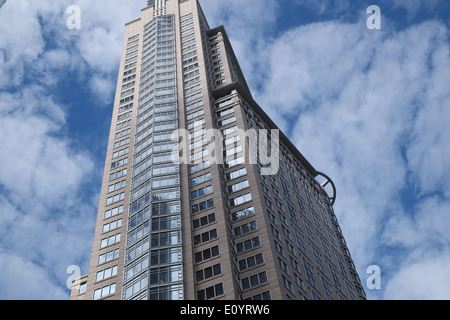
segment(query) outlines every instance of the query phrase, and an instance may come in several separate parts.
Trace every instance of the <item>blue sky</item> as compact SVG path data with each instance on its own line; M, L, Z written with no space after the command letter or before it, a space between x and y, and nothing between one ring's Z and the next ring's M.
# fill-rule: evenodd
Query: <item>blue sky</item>
M316 169L332 177L339 190L335 210L363 283L368 279L367 266L378 265L381 271L381 290L366 290L369 299L450 299L450 234L447 229L450 223L450 127L447 123L450 118L450 49L449 44L450 2L446 0L408 0L364 1L336 0L200 0L211 27L224 24L255 99L287 134ZM138 17L146 1L95 0L54 1L9 0L0 8L0 135L3 139L0 180L0 299L67 299L69 294L66 284L68 265L79 265L83 274L87 273L107 143L112 107L125 23ZM381 10L382 28L370 31L366 26L368 5L378 5ZM66 7L74 4L81 8L81 30L68 30Z

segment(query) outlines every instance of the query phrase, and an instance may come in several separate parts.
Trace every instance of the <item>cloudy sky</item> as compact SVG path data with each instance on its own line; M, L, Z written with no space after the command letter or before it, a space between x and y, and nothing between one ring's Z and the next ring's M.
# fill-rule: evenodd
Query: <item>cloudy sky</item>
M255 99L291 139L316 169L332 177L339 190L335 210L364 285L369 275L365 272L370 265L378 265L381 271L381 290L366 290L369 299L450 299L450 158L450 37L450 2L446 0L226 0L200 0L211 27L225 26ZM9 0L0 8L0 135L2 139L0 177L0 299L68 299L69 291L66 286L68 265L79 265L83 274L87 272L102 176L125 23L138 17L146 1L92 0ZM381 10L381 29L368 30L366 22L370 15L365 12L369 5L378 5ZM67 29L67 7L77 4L81 10L81 29Z

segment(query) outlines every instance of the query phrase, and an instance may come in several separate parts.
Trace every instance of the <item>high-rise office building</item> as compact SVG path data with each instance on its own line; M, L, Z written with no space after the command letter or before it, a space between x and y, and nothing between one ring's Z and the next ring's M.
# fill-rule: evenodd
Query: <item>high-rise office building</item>
M122 299L180 300L225 299L229 300L262 299L365 299L365 294L332 207L336 190L330 179L316 171L253 99L223 26L210 28L197 0L150 0L139 18L126 24L123 48L90 265L88 274L74 281L71 296L73 300ZM325 184L332 186L333 192L325 192ZM326 177L322 184L315 178Z

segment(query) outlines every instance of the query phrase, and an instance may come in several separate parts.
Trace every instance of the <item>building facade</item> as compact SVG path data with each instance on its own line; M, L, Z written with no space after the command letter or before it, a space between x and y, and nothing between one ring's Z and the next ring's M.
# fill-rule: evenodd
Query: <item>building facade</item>
M331 180L314 168L254 101L223 27L210 28L197 0L150 0L139 18L126 24L124 41L90 265L88 274L73 282L72 300L195 300L218 299L234 300L329 299L365 299L365 294L332 207L336 193L329 195L324 188ZM324 176L326 181L322 184L315 178Z

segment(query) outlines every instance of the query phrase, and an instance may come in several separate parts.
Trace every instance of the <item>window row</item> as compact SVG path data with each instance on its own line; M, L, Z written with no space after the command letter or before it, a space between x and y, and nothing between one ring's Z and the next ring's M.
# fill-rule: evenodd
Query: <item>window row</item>
M150 288L149 293L149 300L182 300L183 298L183 285L181 284L177 284L175 285L163 286L159 286L154 288Z
M187 114L186 116L186 120L189 121L197 117L204 115L204 109L199 109L199 110L192 113Z
M222 274L221 265L220 263L206 268L201 270L200 270L195 273L196 278L196 282L200 282L201 281L206 280L215 276Z
M127 70L136 66L137 66L137 62L133 62L133 63L128 64L124 66L124 70Z
M208 287L208 288L197 291L197 300L208 300L219 296L224 294L223 282L214 286Z
M122 112L133 108L133 103L132 103L125 105L119 108L118 112L120 113Z
M172 189L157 190L153 192L152 193L152 201L165 201L172 200L178 198L179 198L179 188L170 188Z
M112 222L103 225L103 227L102 232L105 233L121 227L122 225L122 219L117 219L119 220L110 221Z
M172 231L168 232L161 232L156 234L152 234L151 237L151 246L152 248L161 247L165 247L170 246L177 245L181 244L181 235L180 231Z
M236 121L236 116L235 116L228 118L218 122L219 127L227 125L232 123Z
M132 296L148 286L148 274L146 271L145 273L135 279L131 282L126 284L124 287L123 298L128 299Z
M242 146L240 145L237 146L232 148L224 151L223 154L223 155L226 159L233 158L235 157L232 157L240 152L242 152Z
M152 232L157 231L163 231L173 229L177 229L181 227L181 219L180 215L175 215L177 216L164 217L152 218L152 226L151 228Z
M180 212L180 202L178 201L174 201L172 202L156 203L152 205L152 216L156 216L173 214L179 212Z
M109 296L115 294L116 290L116 283L109 285L99 289L97 289L94 291L94 295L93 299L96 300Z
M183 68L183 72L189 71L198 67L199 67L199 63L197 63L199 62L195 63L186 67ZM189 60L191 60L190 58Z
M204 104L203 100L201 100L196 102L195 102L192 104L187 105L186 107L186 111L189 111L199 107L202 107Z
M238 135L231 137L224 140L223 145L224 147L232 144L236 144L235 143L240 141L240 136Z
M204 140L200 140L190 144L189 143L188 150L191 151L195 149L195 150L204 146L208 144L208 140L206 139L202 139Z
M255 210L253 206L248 208L247 208L231 214L232 221L238 221L238 220L246 218L255 214Z
M105 238L101 240L100 248L105 248L103 247L109 246L116 243L120 242L121 234L119 233L120 234L113 235L107 238Z
M236 252L239 254L249 250L251 250L260 246L261 244L259 236L251 239L246 240L238 243L236 243Z
M201 118L203 119L200 119L194 122L192 122L188 124L187 125L187 129L190 130L201 125L205 124L205 118Z
M242 195L235 198L229 200L230 207L232 207L237 206L250 201L252 200L252 197L251 193L247 193L247 194Z
M106 219L119 214L123 213L124 207L125 206L121 205L120 206L110 209L106 211L105 210L104 218Z
M127 139L124 139L115 143L114 144L114 148L117 148L125 145L129 143L130 142L130 138L125 138Z
M194 246L196 246L208 241L212 240L217 239L218 235L217 233L217 229L214 229L207 232L205 232L199 235L194 236Z
M111 192L122 188L126 186L126 180L122 180L124 181L121 181L109 186L108 188L108 192Z
M199 92L193 95L189 96L188 95L185 99L185 102L188 103L197 99L201 98L203 96L202 92Z
M118 130L126 127L130 125L132 120L131 119L123 122L118 123L116 126L116 130ZM125 114L129 114L131 117L132 111L131 111L128 113Z
M196 252L194 255L194 263L199 263L206 260L219 256L220 252L219 249L219 245L208 248L199 252Z
M213 207L214 207L214 199L210 199L208 200L195 205L191 206L191 210L192 214L195 214L199 212L207 210Z
M119 256L119 249L115 249L115 250L110 251L106 253L99 255L98 260L98 264L100 264L111 261L118 258Z
M261 293L245 299L243 300L270 300L272 299L270 291L266 291Z
M153 176L162 175L167 175L177 173L179 172L179 168L177 165L171 164L164 164L162 165L157 165L153 166Z
M238 261L238 264L240 271L244 271L263 264L264 262L263 254L261 253L258 254Z
M232 107L227 109L226 109L217 113L217 117L223 117L230 114L234 113L235 110L234 107Z
M202 217L198 219L193 220L193 229L195 230L197 229L213 223L216 222L216 217L215 213L213 213L206 216Z
M96 280L97 282L102 280L107 279L116 275L117 275L118 268L117 264L116 266L110 267L103 270L97 272L96 275Z
M125 136L131 133L131 128L128 128L128 129L115 133L115 139L117 139L121 137Z
M219 85L224 84L228 81L226 79L222 79L217 81L216 80L216 85Z
M131 82L126 83L122 85L121 90L124 90L131 87L135 85L135 81L131 81Z
M254 231L257 230L257 225L256 221L252 221L252 222L247 223L237 227L236 226L233 230L235 238L236 237L242 236L246 234Z
M150 285L163 284L169 283L172 282L177 282L182 280L182 266L180 265L176 265L174 266L155 268L150 269Z
M236 166L245 162L244 156L242 156L235 159L230 160L225 162L224 166L226 167L224 168L230 168Z
M194 84L198 82L200 82L200 77L196 77L194 78L184 82L184 86L186 87L190 85Z
M183 65L189 64L193 62L198 61L198 57L196 56L193 57L183 61Z
M232 180L242 176L248 173L245 167L244 168L234 171L231 172L226 174L226 179L228 180Z
M197 50L194 50L190 52L183 55L183 59L186 59L197 54L198 53Z
M106 205L109 205L116 202L120 201L124 199L125 194L123 191L122 193L114 195L115 196L108 197L106 201Z
M189 169L189 173L192 174L205 169L210 168L210 160L203 162L199 164L192 166Z
M245 180L238 183L228 186L227 189L228 193L231 193L236 192L249 187L249 181L247 180Z
M186 48L185 47L192 44L196 42L196 39L194 38L191 39L184 42L182 42L182 48Z
M127 75L132 74L136 72L137 70L137 68L133 68L133 69L125 71L123 74L124 77L129 76ZM127 79L126 77L125 79Z
M197 69L197 70L184 74L184 79L188 79L189 78L200 74L200 70Z
M203 127L201 128L196 130L188 135L188 140L192 140L201 136L205 135L207 131L205 127L204 129Z
M149 239L147 236L145 239L140 242L127 249L125 263L129 262L140 255L148 250L149 250L150 244Z
M243 278L241 281L243 291L244 290L249 289L251 288L259 285L268 282L267 274L266 271L264 271L246 278Z
M177 175L168 175L170 176L165 176L154 178L152 182L152 188L154 188L154 189L167 187L177 185L179 181L179 179Z
M118 115L117 120L120 121L124 119L128 118L132 116L133 111L129 111L129 112L122 114ZM120 127L124 127L122 122ZM120 129L118 124L118 127L115 129ZM127 124L128 126L131 122Z
M191 192L191 200L193 200L200 197L213 193L213 189L212 185L205 187Z
M212 177L211 172L207 172L209 173L206 173L197 177L193 178L190 179L190 184L191 186L195 186L195 185L203 183L212 179Z
M122 83L123 83L127 82L136 78L136 74L133 74L133 75L126 77L122 79Z
M150 265L153 266L169 264L177 263L182 261L182 252L181 247L175 247L171 248L167 248L155 250L152 250L150 254Z
M191 50L196 48L196 46L197 48L196 43L192 43L194 44L187 46L182 49L182 53L185 53Z
M130 245L138 241L144 237L145 236L149 234L150 230L150 226L148 221L142 225L128 233L127 238L127 245Z
M112 158L113 159L120 157L124 155L128 154L129 150L128 146L127 148L125 148L113 153Z

